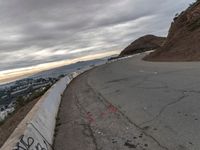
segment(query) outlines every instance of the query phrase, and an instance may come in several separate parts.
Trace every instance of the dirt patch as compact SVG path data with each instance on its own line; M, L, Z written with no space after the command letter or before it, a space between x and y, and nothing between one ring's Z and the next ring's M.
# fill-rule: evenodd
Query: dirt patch
M30 102L24 106L18 109L14 114L7 118L7 120L1 125L0 126L0 147L3 146L4 143L12 133L20 122L24 119L27 114L37 102L40 98L38 98Z

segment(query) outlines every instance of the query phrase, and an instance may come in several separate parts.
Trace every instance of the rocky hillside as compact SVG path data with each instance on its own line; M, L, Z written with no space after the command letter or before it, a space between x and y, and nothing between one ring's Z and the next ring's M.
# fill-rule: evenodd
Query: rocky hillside
M132 43L120 53L119 57L121 57L134 54L142 52L151 50L159 48L163 45L163 41L164 42L166 38L162 37L158 37L153 35L146 35L142 37L140 37L140 38L136 40Z
M145 60L156 61L200 61L200 0L198 0L198 1L191 5L190 6L187 10L183 11L180 15L177 15L171 25L168 35L167 39L163 47L152 53L145 58L144 57Z

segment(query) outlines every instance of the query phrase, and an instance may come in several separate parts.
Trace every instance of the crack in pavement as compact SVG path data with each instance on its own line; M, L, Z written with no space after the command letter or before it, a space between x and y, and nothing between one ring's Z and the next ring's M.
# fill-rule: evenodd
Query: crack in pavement
M175 89L170 87L169 87L167 83L163 81L156 81L161 83L161 86L145 88L148 89L165 89L170 91L181 92L182 94L178 98L171 102L163 106L157 115L150 120L144 122L140 124L137 124L135 123L126 116L123 112L118 109L119 112L132 124L139 129L143 131L144 135L148 136L149 137L155 141L160 147L166 150L168 150L168 148L160 143L159 140L158 140L150 134L145 131L144 128L142 128L143 125L153 121L159 118L163 113L167 109L171 106L180 102L186 98L186 97L190 96L190 93L193 93L200 94L200 91L190 90ZM151 81L151 77L154 77L152 76L145 76L147 77L143 77L142 81L140 81L131 87L136 87L140 88L139 86L141 86L144 82L149 81ZM109 103L105 97L100 93L94 89L93 88L88 82L87 83L91 90L92 90L105 100L105 101ZM154 80L151 82L155 82ZM144 87L140 87L142 88Z
M92 138L93 144L95 145L95 149L97 150L101 150L99 149L98 148L97 141L93 133L93 131L90 125L88 124L79 124L83 126L84 130L82 131L83 135L84 135L88 137ZM89 134L87 134L87 132L88 130Z
M88 124L84 123L86 124L79 124L82 125L84 128L85 131L87 129L89 131L89 135L85 134L84 130L83 133L82 131L83 135L84 135L91 138L93 142L94 146L95 144L95 149L97 150L101 150L99 149L98 148L98 147L96 139L94 135L91 127L89 123ZM81 117L84 118L83 114L86 114L87 112L81 104L78 99L77 95L74 95L74 97L76 101L76 103L75 104L80 112Z
M176 104L181 101L185 98L189 96L190 95L186 95L184 91L182 91L182 95L176 100L167 104L161 108L161 109L157 115L153 118L147 121L140 123L139 126L142 126L146 124L154 121L159 118L166 109L171 106L175 104Z
M163 149L168 150L168 148L163 145L155 138L151 135L145 132L144 129L135 123L127 116L119 109L118 108L118 112L131 124L137 128L146 136L153 140L159 147ZM88 86L89 86L92 91L93 89L94 94L95 93L100 97L107 103L112 105L114 105L110 103L102 94L98 92L93 88L91 86L88 82L86 82ZM116 105L115 107L117 108Z
M160 117L165 110L170 106L175 104L181 101L185 98L189 96L189 94L187 95L186 93L193 93L200 94L200 91L190 90L177 89L171 88L168 86L166 82L162 81L156 81L159 82L162 84L163 84L163 86L157 87L151 87L147 88L143 87L139 87L137 88L150 89L169 89L167 90L172 91L181 92L182 94L178 99L174 101L167 104L163 107L161 109L157 115L151 119L146 121L139 124L139 126L143 126L145 124L152 122ZM148 79L150 78L147 78L146 81L152 81Z

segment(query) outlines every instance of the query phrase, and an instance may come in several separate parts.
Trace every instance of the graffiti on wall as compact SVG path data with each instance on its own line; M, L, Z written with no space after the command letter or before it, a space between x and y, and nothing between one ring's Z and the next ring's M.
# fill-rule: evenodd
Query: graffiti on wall
M19 140L19 141L16 146L13 150L50 150L48 147L47 143L44 139L42 143L36 141L33 137L27 137L26 139L24 135L22 135Z

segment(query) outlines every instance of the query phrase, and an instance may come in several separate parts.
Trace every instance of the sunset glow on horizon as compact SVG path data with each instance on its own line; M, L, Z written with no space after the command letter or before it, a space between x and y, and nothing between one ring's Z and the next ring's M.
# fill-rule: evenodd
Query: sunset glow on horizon
M72 64L77 62L80 61L85 61L89 60L102 58L105 57L114 55L120 53L117 51L110 51L108 52L97 54L85 56L78 58L69 60L65 60L61 61L47 63L41 64L34 66L27 67L15 69L8 70L2 71L0 71L0 84L5 84L5 83L17 80L40 72L43 71L59 67L66 65Z

